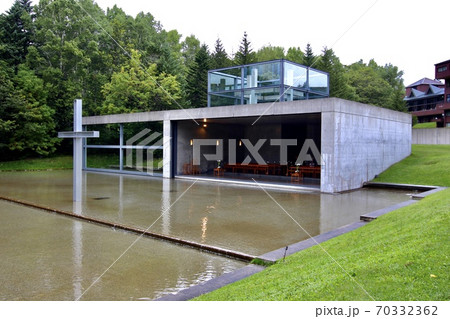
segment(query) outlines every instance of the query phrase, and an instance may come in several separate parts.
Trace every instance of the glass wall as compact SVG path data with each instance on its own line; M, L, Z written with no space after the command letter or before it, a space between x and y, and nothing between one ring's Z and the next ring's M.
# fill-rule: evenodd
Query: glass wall
M270 61L234 67L212 70L208 72L208 106L217 106L266 103L270 102L302 100L312 98L321 98L329 96L329 77L327 73L285 60Z
M163 140L162 136L163 126L162 122L145 122L141 123L131 123L107 125L101 125L88 127L100 131L100 139L89 139L84 145L84 169L89 170L120 172L127 171L128 173L143 174L148 174L158 176L162 176L163 164Z

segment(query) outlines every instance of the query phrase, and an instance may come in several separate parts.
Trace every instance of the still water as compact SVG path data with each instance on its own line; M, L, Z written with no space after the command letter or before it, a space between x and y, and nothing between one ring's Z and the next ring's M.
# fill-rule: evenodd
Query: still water
M150 300L197 284L244 266L241 262L160 241L141 238L82 296L83 292L106 271L120 255L128 249L138 236L122 231L114 231L107 228L6 202L0 201L0 293L0 300L78 300Z
M47 171L43 172L13 172L0 174L0 194L38 204L145 229L150 226L149 231L251 254L258 255L309 238L290 216L313 236L359 220L359 215L410 199L405 191L365 189L338 195L267 190L273 199L258 187L241 187L212 183L84 172L85 183L81 207L73 207L71 171ZM76 299L138 236L12 204L0 202L1 270L1 279L0 299ZM242 262L143 237L81 299L110 300L151 299L195 284L243 266Z

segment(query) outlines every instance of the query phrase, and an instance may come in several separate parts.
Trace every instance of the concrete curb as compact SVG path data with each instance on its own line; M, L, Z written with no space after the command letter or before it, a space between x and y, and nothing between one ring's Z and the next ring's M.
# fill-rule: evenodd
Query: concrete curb
M257 257L258 259L267 260L274 262L283 259L285 252L287 257L288 256L311 247L319 244L341 235L359 228L367 224L366 222L362 221L349 224L333 230L310 238L290 245L267 253ZM286 251L286 247L288 248Z
M417 201L412 199L407 201L400 203L381 209L365 214L360 216L361 221L371 221L383 215L403 207L405 207L417 202Z
M447 188L445 187L438 187L436 188L425 192L419 193L421 194L416 194L412 196L413 199L417 199L420 200L432 194L436 193L445 189Z
M439 188L438 186L425 185L407 184L386 183L378 182L364 182L363 187L384 188L390 188L401 189L410 190L427 191Z

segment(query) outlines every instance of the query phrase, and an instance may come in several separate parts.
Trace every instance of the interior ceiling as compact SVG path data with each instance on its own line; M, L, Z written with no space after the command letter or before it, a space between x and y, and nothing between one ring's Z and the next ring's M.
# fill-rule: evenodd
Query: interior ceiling
M320 123L321 119L321 113L308 113L310 114L290 115L283 115L277 116L271 115L261 116L260 118L256 117L238 117L230 118L210 119L206 119L207 123L226 124L252 125L278 124L297 124L316 123ZM203 118L198 121L203 123Z

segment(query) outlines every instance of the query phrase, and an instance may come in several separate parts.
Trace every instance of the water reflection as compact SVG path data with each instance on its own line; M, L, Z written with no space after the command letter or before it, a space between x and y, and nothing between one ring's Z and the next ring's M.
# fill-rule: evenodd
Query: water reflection
M313 236L359 220L359 215L410 199L404 191L369 190L365 189L338 195L311 193L303 193L268 190L275 202L260 189L198 182L193 185L191 181L163 179L147 177L85 173L87 180L81 214L145 229L151 225L150 231L182 238L188 240L257 255L306 239L308 235L286 214L284 210ZM71 172L56 172L17 173L0 174L0 193L9 196L64 210L79 210L73 207L71 196Z
M73 254L73 266L74 270L73 279L73 288L74 292L73 296L74 300L78 300L82 294L82 280L83 276L82 275L83 257L82 253L83 249L82 236L82 232L83 222L79 221L73 221L72 226L72 236L73 240L72 244Z
M168 179L163 179L162 182L161 203L162 225L162 233L167 234L171 233L170 232L170 214L171 198L172 180ZM123 201L122 197L120 201Z
M202 229L201 227L202 232L201 239L201 243L205 243L207 235L207 233L206 235L207 229L208 217L206 216L202 218Z
M234 269L242 267L244 263L215 255L205 253L160 241L142 238L119 260L113 265L89 291L85 291L98 277L104 273L135 240L137 236L123 231L114 231L108 228L0 201L0 233L2 237L0 244L0 270L0 300L75 300L86 292L80 300L123 300L152 299L185 288Z

